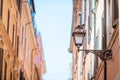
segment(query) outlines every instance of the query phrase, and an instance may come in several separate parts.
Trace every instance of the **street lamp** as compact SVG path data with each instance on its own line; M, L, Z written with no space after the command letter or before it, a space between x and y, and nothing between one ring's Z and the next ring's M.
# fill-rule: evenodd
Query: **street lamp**
M85 35L85 31L83 30L83 26L82 28L79 24L75 29L75 30L72 35L75 43L75 47L76 45L78 49L81 45L82 45L84 36Z
M84 40L84 38L85 34L86 34L84 29L83 28L84 24L83 26L78 25L75 29L73 33L72 34L74 41L75 45L78 49L78 51L84 51L87 53L85 54L92 53L98 56L98 58L99 56L101 60L104 61L104 80L107 80L107 76L106 78L107 74L106 71L107 73L107 61L105 60L109 60L112 59L112 50L90 50L80 49L80 47L81 47Z

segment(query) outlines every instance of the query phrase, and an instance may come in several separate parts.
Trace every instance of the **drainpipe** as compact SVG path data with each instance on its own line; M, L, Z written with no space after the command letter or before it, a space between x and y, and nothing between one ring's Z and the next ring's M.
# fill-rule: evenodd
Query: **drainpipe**
M106 50L107 46L106 47L107 43L106 45L107 41L107 37L106 39L107 35L106 30L106 0L104 0L104 43L103 47L104 45L103 50ZM107 80L107 62L108 61L104 60L104 80Z

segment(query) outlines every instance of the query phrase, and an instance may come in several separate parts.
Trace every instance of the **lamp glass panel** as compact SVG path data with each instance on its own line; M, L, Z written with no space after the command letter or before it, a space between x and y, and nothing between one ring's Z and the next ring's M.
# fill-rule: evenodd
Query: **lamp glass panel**
M77 45L82 44L83 39L84 35L85 34L74 34L75 40L75 44L79 44Z

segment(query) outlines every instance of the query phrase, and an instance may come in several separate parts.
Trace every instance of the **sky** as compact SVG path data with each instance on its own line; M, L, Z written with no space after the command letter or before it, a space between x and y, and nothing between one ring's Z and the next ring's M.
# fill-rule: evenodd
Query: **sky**
M73 5L72 0L35 0L35 3L36 17L35 17L38 30L40 31L42 37L42 41L44 53L44 55L46 63L46 68L47 72L44 74L43 79L46 80L68 80L71 76L71 69L72 55L73 54L69 53L68 49L70 45L71 28L72 20L72 13Z

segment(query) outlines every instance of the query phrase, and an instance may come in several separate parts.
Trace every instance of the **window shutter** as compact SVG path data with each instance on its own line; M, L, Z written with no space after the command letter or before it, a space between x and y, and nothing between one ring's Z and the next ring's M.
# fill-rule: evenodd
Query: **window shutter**
M84 46L83 46L86 51L87 48L87 43L86 45L87 40L86 42L86 35L84 38ZM84 54L83 57L86 58L86 52L84 50Z
M82 21L81 19L82 23L81 21L82 25L85 24L85 0L82 0Z
M89 0L89 10L88 23L88 43L90 43L91 39L91 32L92 24L91 26L92 22L92 11L91 13L92 9L92 0Z
M91 31L90 24L90 16L88 16L88 43L90 43L91 38L91 34L90 29Z
M90 78L90 70L88 73L88 80L92 80Z
M74 20L73 20L76 25L77 22L77 18L78 17L74 16Z
M88 16L89 23L89 27L91 30L92 26L92 0L89 0L89 18Z
M91 29L91 16L89 14L88 19L88 28Z

